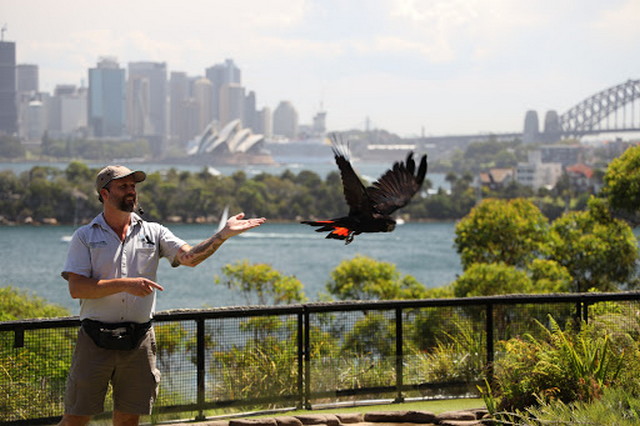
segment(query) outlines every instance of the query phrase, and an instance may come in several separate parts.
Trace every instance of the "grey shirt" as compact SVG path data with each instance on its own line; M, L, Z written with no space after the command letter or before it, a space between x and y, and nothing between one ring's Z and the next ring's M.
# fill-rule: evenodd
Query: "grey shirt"
M179 250L186 242L176 236L167 228L157 223L143 221L137 214L131 213L131 222L125 240L121 241L104 219L103 214L99 215L90 223L77 229L74 233L69 245L68 255L61 275L66 279L69 272L95 279L108 279L128 277L143 277L155 282L160 257L166 257L171 264ZM150 320L155 310L156 290L149 295L142 297L123 292L96 299L80 299L80 319L92 319L108 323L127 322L135 322L142 323Z

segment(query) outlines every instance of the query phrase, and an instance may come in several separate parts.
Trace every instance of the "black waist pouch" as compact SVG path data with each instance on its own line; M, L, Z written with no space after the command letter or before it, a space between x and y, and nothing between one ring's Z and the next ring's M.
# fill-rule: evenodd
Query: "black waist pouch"
M139 343L151 326L151 321L142 324L130 322L120 323L105 323L85 318L82 322L82 327L92 339L96 345L104 349L123 350L131 350L137 347Z

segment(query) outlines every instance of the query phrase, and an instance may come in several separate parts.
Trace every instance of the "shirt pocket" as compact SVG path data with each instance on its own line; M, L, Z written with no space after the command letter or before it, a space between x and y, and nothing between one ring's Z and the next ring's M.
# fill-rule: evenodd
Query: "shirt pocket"
M134 259L134 271L130 271L137 275L145 277L154 280L157 271L158 263L158 256L155 247L145 247L136 249Z

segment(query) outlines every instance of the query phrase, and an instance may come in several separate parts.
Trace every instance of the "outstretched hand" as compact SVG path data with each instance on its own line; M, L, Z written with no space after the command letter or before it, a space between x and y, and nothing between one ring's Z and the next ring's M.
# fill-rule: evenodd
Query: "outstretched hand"
M258 218L244 219L244 213L240 213L229 218L224 227L209 238L193 247L187 244L181 247L172 264L174 267L180 264L192 267L199 264L213 254L227 239L259 226L265 222L266 218Z
M227 221L224 228L220 232L221 238L226 239L240 234L246 231L257 227L267 221L264 217L256 218L244 219L244 213L240 213L230 217Z

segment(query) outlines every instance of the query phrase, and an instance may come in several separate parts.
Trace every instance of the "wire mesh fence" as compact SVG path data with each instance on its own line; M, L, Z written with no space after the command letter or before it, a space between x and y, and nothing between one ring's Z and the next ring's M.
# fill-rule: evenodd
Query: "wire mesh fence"
M159 397L154 407L155 420L174 418L202 418L241 411L278 409L291 407L310 408L320 405L362 401L371 398L401 401L407 398L450 398L478 396L476 385L492 375L492 365L501 355L499 342L525 335L541 337L554 322L562 327L579 327L582 321L592 321L636 341L640 338L640 292L550 295L530 295L400 301L348 302L267 307L224 308L195 311L158 312L154 320L158 352L158 367L162 374ZM52 423L62 415L64 389L80 322L76 317L0 323L0 423ZM112 406L109 394L106 405L107 415Z

